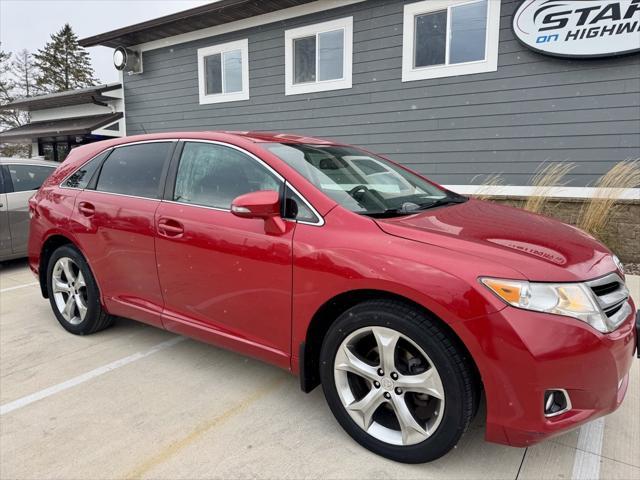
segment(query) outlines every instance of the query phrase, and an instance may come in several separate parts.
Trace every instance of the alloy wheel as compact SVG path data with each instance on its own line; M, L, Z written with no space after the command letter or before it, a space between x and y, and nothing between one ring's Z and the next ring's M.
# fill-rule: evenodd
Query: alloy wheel
M357 425L373 437L385 443L404 446L417 444L429 438L437 429L442 419L445 406L445 394L440 375L425 351L409 338L397 331L386 327L373 326L359 329L353 332L344 339L337 351L334 362L334 375L337 391L344 408Z
M79 325L85 318L87 313L88 295L85 279L78 265L70 257L61 257L55 264L52 273L52 287L55 303L58 310L64 319L72 325Z

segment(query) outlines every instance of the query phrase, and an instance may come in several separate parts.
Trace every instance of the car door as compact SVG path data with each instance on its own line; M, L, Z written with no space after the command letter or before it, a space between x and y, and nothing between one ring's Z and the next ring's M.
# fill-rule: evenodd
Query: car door
M4 178L4 173L5 167L0 164L0 260L10 257L12 253L11 238L11 234L9 224L8 209Z
M154 216L159 203L174 142L162 141L118 146L108 155L87 187L78 194L71 220L71 228L97 280L105 306L111 314L135 319L157 326L162 326L161 314L163 301L156 269Z
M233 348L288 368L290 349L292 261L292 244L295 222L286 222L286 232L275 235L266 233L264 221L259 219L245 219L234 216L230 211L231 200L242 194L262 190L281 190L284 181L277 174L254 156L229 145L196 141L183 143L181 154L174 160L164 200L156 212L157 241L156 250L159 277L165 301L164 322L167 329Z
M11 234L11 247L13 256L26 255L28 242L30 220L28 202L46 179L56 168L52 166L24 164L6 164L6 170L8 174L6 181L9 187L6 195L9 227Z

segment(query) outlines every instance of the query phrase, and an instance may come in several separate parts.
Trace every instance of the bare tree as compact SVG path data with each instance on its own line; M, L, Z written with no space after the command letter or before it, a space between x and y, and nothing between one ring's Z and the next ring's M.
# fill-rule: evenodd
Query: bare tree
M30 97L39 93L36 85L37 71L33 57L33 56L28 50L24 49L14 54L12 65L12 72L16 86L19 92L21 97Z
M34 67L28 51L24 50L15 56L0 49L0 130L3 131L19 127L29 122L29 113L23 111L5 107L17 98L33 95ZM30 157L32 153L32 144L16 144L0 143L0 156L15 156Z

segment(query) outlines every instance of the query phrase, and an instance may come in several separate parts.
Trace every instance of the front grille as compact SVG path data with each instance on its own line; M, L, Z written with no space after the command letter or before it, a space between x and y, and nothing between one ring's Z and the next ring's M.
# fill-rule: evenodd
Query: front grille
M593 292L598 296L603 296L613 292L619 289L619 283L616 281L602 285L595 285L591 287Z
M591 281L586 282L593 293L597 301L599 306L606 316L608 325L610 330L615 330L626 317L630 314L631 310L628 300L629 296L629 292L624 282L617 273L613 273Z

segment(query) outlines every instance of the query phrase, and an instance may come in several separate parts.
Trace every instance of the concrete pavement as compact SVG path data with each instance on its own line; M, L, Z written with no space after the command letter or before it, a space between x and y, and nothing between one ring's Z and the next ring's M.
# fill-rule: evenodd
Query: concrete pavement
M525 450L484 443L483 422L481 413L456 449L444 458L426 465L401 465L373 455L352 441L334 421L319 388L307 396L299 391L297 379L274 367L189 339L167 343L176 336L132 321L121 320L112 328L92 336L79 337L68 334L59 326L23 261L5 264L0 272L0 406L13 406L0 416L0 479L82 478L89 479L151 478L155 479L236 478L406 478L440 479L483 478L512 479L567 478L640 479L640 361L635 362L626 400L618 411L594 424ZM640 277L628 277L633 296L640 301Z

